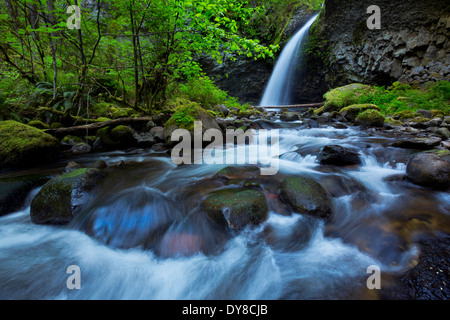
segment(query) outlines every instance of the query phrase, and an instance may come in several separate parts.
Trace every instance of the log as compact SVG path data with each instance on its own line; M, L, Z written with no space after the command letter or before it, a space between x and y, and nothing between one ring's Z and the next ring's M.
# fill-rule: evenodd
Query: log
M81 136L85 136L89 134L89 132L94 133L98 130L108 126L129 125L142 125L152 120L152 117L141 117L135 118L130 117L126 118L122 118L110 120L103 122L98 122L85 125L82 125L64 128L50 129L44 131L49 134L58 138L61 138L67 135Z
M312 108L324 106L325 102L320 102L320 103L302 104L289 105L271 106L256 106L256 107L269 109L274 108L280 109L281 108L288 108L286 109L293 108Z

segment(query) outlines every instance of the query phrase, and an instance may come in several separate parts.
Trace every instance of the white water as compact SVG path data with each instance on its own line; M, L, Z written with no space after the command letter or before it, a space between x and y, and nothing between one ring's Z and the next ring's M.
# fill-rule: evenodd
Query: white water
M319 15L317 14L308 21L291 39L284 48L279 57L264 93L259 106L268 106L287 105L291 103L292 82L296 71L296 67L301 63L302 54L300 54L301 45L307 38L308 32L311 26Z

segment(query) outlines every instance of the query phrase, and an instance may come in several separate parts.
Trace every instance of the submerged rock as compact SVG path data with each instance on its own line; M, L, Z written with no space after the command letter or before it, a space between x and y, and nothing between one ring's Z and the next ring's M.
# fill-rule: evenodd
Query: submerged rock
M47 182L42 188L32 201L30 210L31 222L38 224L48 224L61 225L69 223L80 211L87 199L88 194L98 183L102 176L98 169L87 168L83 168L70 171Z
M24 165L38 164L53 160L59 156L61 145L57 139L46 133L40 130L30 126L22 124L15 121L10 120L0 122L0 171L17 167Z
M235 229L242 229L248 225L256 225L261 223L267 219L268 215L268 206L264 195L261 191L250 189L235 188L216 191L210 194L207 199L202 202L202 206L209 217L216 223L223 225L228 225Z
M321 164L338 165L336 166L354 165L362 163L359 157L359 153L348 148L343 147L338 145L330 145L322 148L318 156L318 160L319 160Z
M417 154L412 157L408 163L406 168L407 178L410 181L418 185L439 190L446 190L450 185L450 152L446 150L439 151L435 153L426 152Z
M303 177L289 177L282 181L280 191L281 198L285 202L296 212L304 214L309 214L323 218L326 218L330 216L332 211L331 207L331 202L324 188L318 183L311 178Z

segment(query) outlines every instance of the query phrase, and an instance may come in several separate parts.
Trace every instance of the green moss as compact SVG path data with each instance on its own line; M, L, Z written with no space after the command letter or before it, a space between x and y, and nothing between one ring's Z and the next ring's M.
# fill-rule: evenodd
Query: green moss
M383 126L385 118L384 117L381 113L377 110L370 109L363 112L357 116L356 120L356 124L366 126L372 126L379 127Z
M43 121L37 120L33 120L29 122L28 125L39 129L48 129L51 127L47 124L42 122Z
M0 122L0 168L12 164L16 164L20 162L37 162L41 159L49 158L51 154L52 154L59 150L60 142L55 138L39 129L11 120Z
M110 118L104 117L99 117L98 119L97 117L97 122L105 122L111 120Z
M84 142L85 141L81 138L76 136L70 135L68 135L64 137L61 142L65 144L80 143Z
M406 119L410 119L418 117L418 114L411 110L406 110L402 111L396 112L393 114L394 119L402 120Z
M51 124L50 128L55 129L62 128L63 126L64 125L58 122L55 122Z
M378 106L371 104L354 104L356 105L351 105L347 107L341 109L339 113L344 116L347 120L351 121L355 120L358 115L367 110L375 110L380 111L380 109Z
M387 117L386 119L385 117L385 122L392 125L397 126L401 126L404 124L399 120L397 120L391 117Z
M326 100L324 107L324 112L338 111L345 107L355 104L357 104L361 96L365 95L373 91L373 87L363 84L356 83L336 88L328 92L323 96Z
M170 119L166 122L165 126L176 126L179 128L183 128L192 131L194 127L194 121L200 118L200 114L205 114L209 117L212 116L198 104L198 103L186 100L181 100L181 99L177 101L178 106L176 107L175 111Z

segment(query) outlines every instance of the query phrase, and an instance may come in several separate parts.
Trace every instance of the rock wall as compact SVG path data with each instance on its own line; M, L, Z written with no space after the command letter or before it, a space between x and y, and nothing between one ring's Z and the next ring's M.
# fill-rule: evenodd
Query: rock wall
M369 84L388 85L395 81L424 83L429 81L450 80L450 49L449 45L450 25L450 2L446 0L376 0L353 0L349 1L327 0L318 19L311 29L308 47L308 60L304 78L299 80L297 84L298 99L305 95L320 97L327 89L357 82ZM367 20L372 15L367 13L367 8L371 5L378 5L381 10L381 29L370 30L367 26Z

